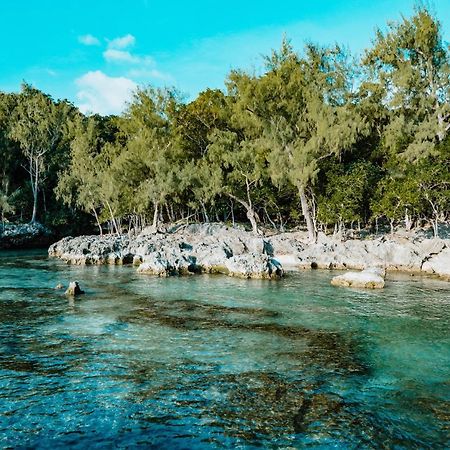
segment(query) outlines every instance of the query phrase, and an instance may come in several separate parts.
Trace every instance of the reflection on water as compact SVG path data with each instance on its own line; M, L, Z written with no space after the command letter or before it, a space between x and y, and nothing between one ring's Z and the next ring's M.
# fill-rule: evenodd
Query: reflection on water
M137 275L132 267L71 267L36 252L2 252L0 258L0 446L44 448L86 447L212 448L448 448L450 399L450 345L448 332L450 320L450 284L435 280L402 276L391 277L384 292L371 292L333 288L329 284L331 273L318 271L293 274L280 282L240 280L216 276L199 276L165 279ZM55 286L78 278L87 294L71 303Z

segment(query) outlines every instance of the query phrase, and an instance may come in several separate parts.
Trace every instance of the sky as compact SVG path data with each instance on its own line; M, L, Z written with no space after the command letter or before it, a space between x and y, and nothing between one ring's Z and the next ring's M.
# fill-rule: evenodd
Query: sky
M121 112L137 86L146 85L175 87L189 100L206 88L223 88L225 78L231 69L240 69L259 73L263 64L263 56L278 48L284 35L288 37L295 49L301 50L306 41L325 45L339 43L358 54L370 45L377 27L383 28L388 20L396 20L412 14L416 0L287 0L273 1L261 0L193 1L164 0L0 0L0 90L10 92L19 90L23 80L57 98L68 99L86 113L117 114ZM450 0L429 0L428 4L441 21L445 40L450 42Z

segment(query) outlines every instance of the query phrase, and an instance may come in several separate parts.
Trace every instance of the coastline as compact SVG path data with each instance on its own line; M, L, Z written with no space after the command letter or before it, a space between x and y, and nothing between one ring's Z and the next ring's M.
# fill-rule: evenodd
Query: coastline
M22 249L43 248L48 247L55 238L51 231L41 224L36 222L37 223L15 224L0 224L0 250L15 250Z
M49 246L49 256L59 258L70 264L84 265L107 264L134 264L139 272L161 276L185 275L203 273L218 273L245 278L273 279L283 276L285 271L304 269L319 269L362 270L369 267L381 267L388 272L399 272L413 274L433 275L445 280L450 280L450 239L432 239L416 234L378 237L370 236L363 239L339 239L320 233L316 243L308 243L306 233L297 231L261 236L257 236L240 228L233 228L219 223L170 226L157 230L150 227L135 235L119 235L67 237Z

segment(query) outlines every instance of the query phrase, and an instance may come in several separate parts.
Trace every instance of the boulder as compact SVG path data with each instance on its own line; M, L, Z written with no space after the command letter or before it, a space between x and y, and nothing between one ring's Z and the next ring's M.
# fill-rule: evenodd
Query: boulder
M136 271L139 273L156 275L162 277L166 277L176 275L180 275L200 272L200 269L197 264L195 257L174 253L170 254L166 254L159 252L157 252L146 256Z
M364 288L377 289L384 288L385 284L384 275L385 277L385 270L380 268L369 268L359 272L349 272L345 274L334 277L331 281L331 285L338 286L360 288Z
M65 293L66 295L75 296L81 295L84 294L84 291L82 291L77 281L74 281L69 283L69 286Z
M226 260L225 265L228 270L228 274L231 276L241 277L239 278L272 279L281 278L284 274L281 264L276 260L266 255L251 253L249 254L236 256Z
M433 274L436 274L443 278L450 279L450 248L446 248L436 255L432 256L429 260L425 261L422 266L422 271Z

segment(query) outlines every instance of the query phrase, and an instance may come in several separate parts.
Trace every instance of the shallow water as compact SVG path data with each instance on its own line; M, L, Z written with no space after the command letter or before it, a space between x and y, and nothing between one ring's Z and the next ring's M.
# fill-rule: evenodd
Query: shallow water
M78 267L47 259L43 252L1 252L0 263L0 448L76 448L135 447L182 449L245 448L449 448L450 444L450 284L437 280L405 276L390 277L384 291L351 290L329 286L331 272L309 271L293 274L278 282L242 280L219 276L198 276L164 279L139 275L130 267ZM53 286L78 278L87 294L71 302Z

